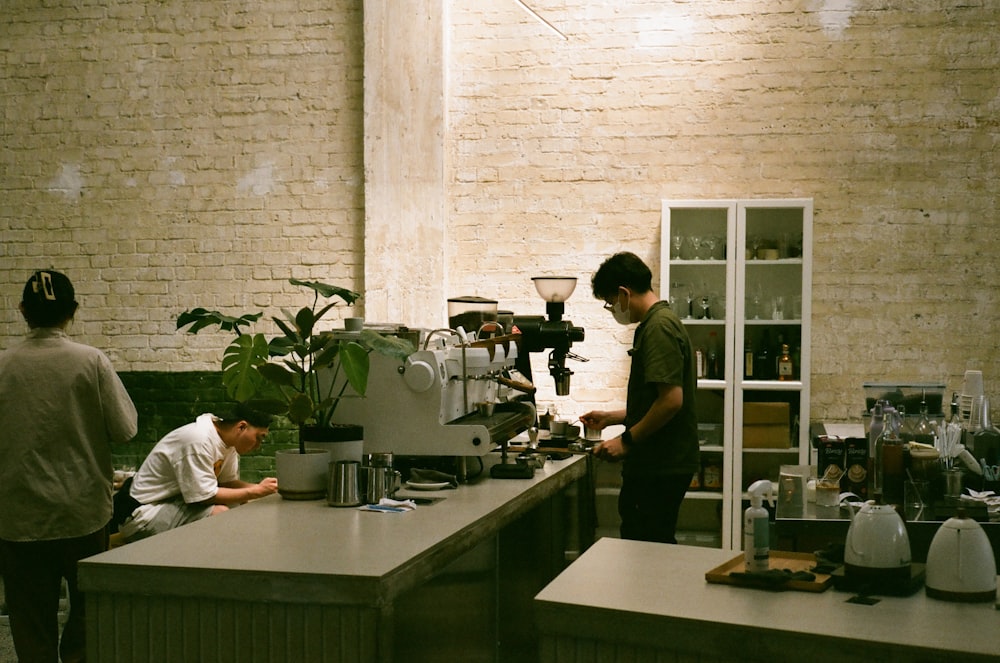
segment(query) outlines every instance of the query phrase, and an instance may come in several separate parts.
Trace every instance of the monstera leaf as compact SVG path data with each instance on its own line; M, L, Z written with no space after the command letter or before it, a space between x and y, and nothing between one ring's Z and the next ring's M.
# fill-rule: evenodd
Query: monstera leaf
M225 350L222 361L223 383L230 398L240 402L245 402L255 397L259 391L264 380L259 369L266 365L269 357L267 341L263 334L239 335Z

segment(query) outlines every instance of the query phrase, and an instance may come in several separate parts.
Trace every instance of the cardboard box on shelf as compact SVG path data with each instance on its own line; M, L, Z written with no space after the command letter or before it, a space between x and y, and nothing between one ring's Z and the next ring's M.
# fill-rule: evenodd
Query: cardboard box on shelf
M743 448L790 448L790 408L788 403L743 403Z

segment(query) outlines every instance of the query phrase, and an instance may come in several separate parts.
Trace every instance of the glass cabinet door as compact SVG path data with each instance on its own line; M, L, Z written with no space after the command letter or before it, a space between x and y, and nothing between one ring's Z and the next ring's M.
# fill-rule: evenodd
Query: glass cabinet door
M812 201L807 199L775 200L664 200L662 215L660 291L682 319L699 357L697 404L702 445L703 470L686 498L678 530L693 531L696 538L717 530L719 545L740 548L747 487L760 478L778 483L781 465L808 465L809 335L811 284Z
M701 470L692 484L681 510L678 527L678 542L719 547L730 545L732 467L725 441L731 439L732 367L736 358L734 352L735 264L732 258L737 243L736 226L736 207L731 201L672 201L664 204L662 223L661 297L668 298L672 308L683 321L697 355L698 377L697 407L702 464Z

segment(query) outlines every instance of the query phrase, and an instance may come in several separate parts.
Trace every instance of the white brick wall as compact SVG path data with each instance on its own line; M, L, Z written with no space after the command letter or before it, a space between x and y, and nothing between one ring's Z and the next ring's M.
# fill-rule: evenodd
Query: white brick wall
M996 215L1000 6L990 2L863 2L704 0L698 2L545 0L528 2L570 38L564 41L509 0L450 3L446 153L448 293L493 296L518 313L543 313L529 277L557 273L581 277L566 316L587 329L587 340L573 349L593 360L577 365L569 411L622 400L628 330L617 327L589 294L589 276L605 256L622 248L638 252L658 272L660 198L809 197L815 199L813 413L817 418L856 418L864 379L943 380L956 390L966 367L985 371L988 392L996 394L1000 370L996 348L998 259ZM314 278L363 289L362 2L269 0L247 7L204 0L121 2L85 7L66 1L8 8L0 37L0 99L0 346L5 347L24 331L15 306L28 272L49 265L69 272L84 303L73 332L82 340L106 348L122 370L187 370L214 367L220 339L180 336L172 325L178 311L198 305L239 312L298 304L287 277ZM542 398L552 394L546 371L540 368Z

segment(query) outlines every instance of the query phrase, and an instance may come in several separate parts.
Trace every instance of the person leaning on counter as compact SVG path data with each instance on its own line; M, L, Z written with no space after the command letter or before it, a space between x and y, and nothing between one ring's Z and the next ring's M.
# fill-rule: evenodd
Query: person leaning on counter
M593 453L600 458L614 462L622 461L622 485L618 502L621 538L671 543L676 543L675 533L680 506L700 463L695 400L696 380L692 344L680 318L651 290L652 274L646 264L633 253L621 252L606 259L592 277L592 292L622 326L639 322L634 335L625 410L615 411L590 411L579 418L585 426L601 429L611 425L624 424L627 429L619 436L602 442L594 447Z
M77 584L77 561L108 549L108 525L112 512L112 445L130 441L137 433L137 411L108 357L97 349L71 340L66 332L79 306L69 277L52 270L35 271L24 287L20 310L31 331L24 341L0 354L0 562L14 648L20 661L83 661L85 654L85 605ZM58 619L61 582L65 577L69 591L69 613L60 638Z
M196 420L167 434L154 446L131 481L122 486L115 510L124 518L119 531L127 542L147 537L225 511L230 507L273 494L277 491L276 479L269 477L255 484L241 481L239 477L239 456L258 449L268 432L273 417L237 403L232 414L222 418L209 413L200 415Z

